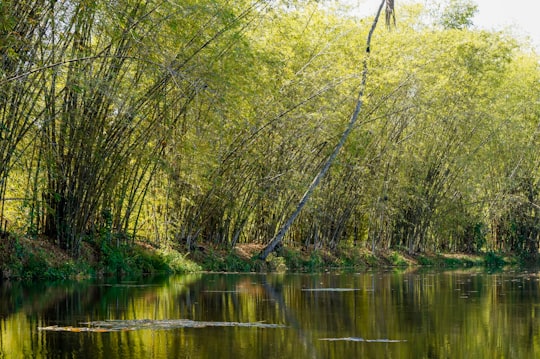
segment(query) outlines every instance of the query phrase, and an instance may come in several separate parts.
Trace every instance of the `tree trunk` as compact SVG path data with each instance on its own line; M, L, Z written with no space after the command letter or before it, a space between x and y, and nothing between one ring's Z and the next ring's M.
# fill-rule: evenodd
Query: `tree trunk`
M259 255L260 259L265 260L269 254L273 252L278 244L280 244L290 227L296 219L320 182L334 161L337 155L343 146L356 123L363 104L363 98L367 80L368 66L368 61L370 53L370 49L371 39L376 27L383 7L386 3L387 19L387 25L389 25L388 19L390 19L393 12L394 0L382 0L367 37L366 47L363 65L362 78L359 92L356 104L355 109L350 119L347 127L341 136L339 141L321 169L315 177L300 200L295 210L288 219L275 236L266 246Z

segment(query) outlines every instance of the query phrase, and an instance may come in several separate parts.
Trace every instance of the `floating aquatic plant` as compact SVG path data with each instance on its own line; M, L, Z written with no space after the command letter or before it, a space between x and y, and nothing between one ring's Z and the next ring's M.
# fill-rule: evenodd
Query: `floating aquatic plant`
M406 342L406 340L385 339L367 339L356 337L346 337L342 338L322 338L318 340L327 341L343 341L364 342L370 342L387 343L391 343Z
M343 292L356 291L360 291L360 289L348 288L304 288L306 289L302 289L302 291L321 292Z
M160 330L161 329L196 328L215 327L240 327L263 328L283 328L286 326L279 324L275 324L260 322L221 322L199 321L184 319L160 320L153 320L146 319L142 320L116 320L94 321L80 323L82 327L64 326L56 326L38 327L38 330L47 331L82 332L105 332L128 331L144 329Z

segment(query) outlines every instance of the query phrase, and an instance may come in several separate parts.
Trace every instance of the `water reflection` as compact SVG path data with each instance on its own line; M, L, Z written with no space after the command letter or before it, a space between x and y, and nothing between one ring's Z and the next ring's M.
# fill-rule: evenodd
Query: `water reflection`
M511 272L492 274L475 271L453 271L433 273L372 272L368 273L308 275L304 274L201 274L150 279L144 282L110 282L26 287L18 283L3 283L0 289L0 358L299 358L340 358L351 357L374 358L540 358L539 325L539 275L535 272ZM138 321L151 320L162 325L164 320L186 319L201 322L267 323L286 326L231 327L215 326L160 329L137 328L106 333L39 331L39 326L77 327L86 322L114 320Z

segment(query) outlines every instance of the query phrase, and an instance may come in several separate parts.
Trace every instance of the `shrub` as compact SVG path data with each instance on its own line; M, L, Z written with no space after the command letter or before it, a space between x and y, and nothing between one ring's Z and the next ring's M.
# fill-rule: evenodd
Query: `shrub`
M501 267L505 265L506 263L502 256L492 251L488 251L490 252L487 252L484 258L484 264L488 267Z

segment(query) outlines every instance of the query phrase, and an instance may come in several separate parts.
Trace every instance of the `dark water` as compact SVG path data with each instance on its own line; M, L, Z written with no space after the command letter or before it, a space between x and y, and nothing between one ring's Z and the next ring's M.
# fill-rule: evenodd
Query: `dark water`
M305 358L540 358L540 274L533 272L509 272L490 274L476 270L428 273L372 272L368 273L307 275L303 274L203 274L169 277L138 282L94 283L63 285L36 285L30 288L17 283L4 283L0 289L0 358ZM112 324L123 326L112 332L83 331L92 325L80 323L120 319ZM178 327L176 319L189 319L188 327ZM37 329L52 326L73 331L54 331Z

